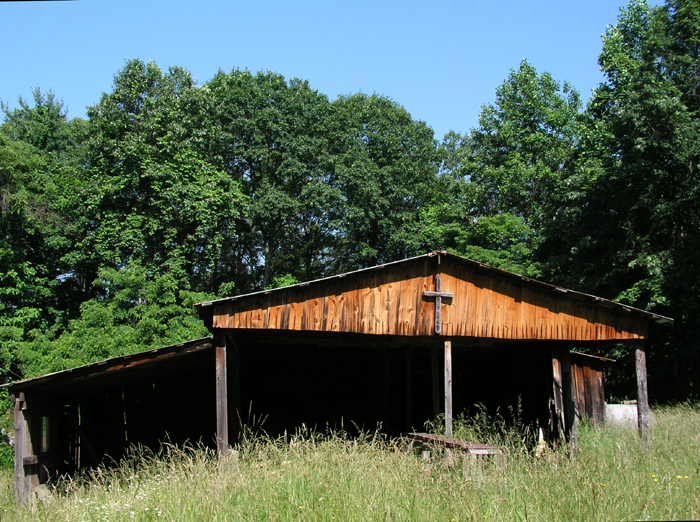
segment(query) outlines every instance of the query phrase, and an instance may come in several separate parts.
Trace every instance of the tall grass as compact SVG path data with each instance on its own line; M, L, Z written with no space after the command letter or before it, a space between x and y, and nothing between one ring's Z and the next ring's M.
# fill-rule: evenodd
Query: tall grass
M213 454L203 449L183 450L169 447L159 456L140 451L116 469L95 471L90 475L62 483L51 496L31 509L13 505L11 474L0 477L0 520L266 520L342 521L585 520L627 520L698 519L700 510L700 408L691 404L654 410L651 446L643 448L634 428L580 426L579 449L574 458L554 449L538 459L530 449L521 430L501 425L496 436L507 443L508 455L482 464L457 459L454 452L451 467L445 459L424 460L405 442L370 433L354 440L341 433L320 434L304 430L284 439L250 438L241 445L238 465L229 460L218 464ZM466 419L457 428L494 435L493 426L499 423L484 416L478 425Z

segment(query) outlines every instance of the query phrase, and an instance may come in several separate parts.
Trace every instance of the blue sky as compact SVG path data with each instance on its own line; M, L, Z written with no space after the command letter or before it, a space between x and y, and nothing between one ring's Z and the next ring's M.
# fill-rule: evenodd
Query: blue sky
M568 80L586 99L602 79L597 60L606 27L615 23L624 0L546 0L438 1L430 2L357 0L352 2L298 0L294 2L217 0L84 0L71 2L0 2L0 99L15 107L18 94L30 100L33 87L52 89L68 108L69 117L85 117L85 107L97 103L102 93L111 91L114 76L129 57L155 61L163 69L176 64L188 69L199 82L210 80L219 68L227 72L234 68L275 71L290 79L296 77L309 80L311 87L333 99L340 95L360 92L384 94L405 107L415 119L426 121L439 140L449 129L464 132L477 125L480 107L495 100L495 90L525 58L540 72L549 71L557 81Z

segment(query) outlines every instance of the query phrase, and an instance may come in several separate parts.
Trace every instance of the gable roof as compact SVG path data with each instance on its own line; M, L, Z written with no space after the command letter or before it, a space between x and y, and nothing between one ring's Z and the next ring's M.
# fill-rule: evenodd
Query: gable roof
M300 284L202 303L195 305L200 316L210 328L312 332L338 332L373 335L474 337L515 340L607 341L639 339L647 336L649 322L665 323L672 319L587 294L566 289L485 265L447 252L434 252L429 254Z

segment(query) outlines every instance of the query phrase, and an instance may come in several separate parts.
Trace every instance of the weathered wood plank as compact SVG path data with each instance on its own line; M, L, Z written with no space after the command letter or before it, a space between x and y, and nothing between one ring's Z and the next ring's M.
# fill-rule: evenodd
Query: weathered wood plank
M562 367L558 351L553 351L551 354L553 379L553 393L555 412L555 428L560 437L564 437L566 428L564 399L563 384Z
M572 363L572 375L575 381L576 399L579 416L582 420L586 416L587 408L586 401L586 397L583 373L585 369L577 364Z
M594 425L601 425L604 421L604 401L603 378L602 371L599 369L591 369L591 390L593 406L593 419Z
M332 331L378 335L435 336L435 315L440 313L439 328L441 335L486 337L506 340L515 339L576 341L599 340L630 340L647 337L646 319L600 306L596 300L571 299L565 290L539 286L529 281L523 282L445 257L440 265L441 287L438 291L434 278L439 274L436 259L426 257L407 264L362 272L262 294L214 304L214 328L266 328L287 330ZM451 302L438 308L433 300L444 293L453 294Z
M31 493L30 489L31 485L29 478L25 472L24 459L32 455L28 424L22 409L24 396L15 397L14 413L15 448L14 474L15 496L18 503L25 503L29 502Z
M227 371L227 345L225 332L218 330L215 333L216 373L216 408L217 430L216 436L217 450L220 457L227 454L229 449L228 424L228 402Z
M404 291L404 297L407 302L413 301L416 310L414 335L425 336L434 334L435 303L423 300L422 296L424 291L429 291L433 284L433 274L428 271L427 267L418 279L420 286L420 291L414 295L415 289L411 285L406 287Z
M503 454L503 449L498 447L465 441L458 440L445 436L422 433L408 433L408 438L427 445L441 446L450 449L461 449L473 455L496 455Z
M390 280L382 285L380 293L380 322L378 328L378 333L385 333L389 335L394 335L398 327L395 323L396 313L396 305L395 284Z
M445 435L448 437L452 437L453 427L453 406L452 383L452 344L451 340L446 340L444 343L444 390L445 412Z
M582 367L583 386L584 390L585 404L585 408L586 416L590 419L594 419L594 412L592 387L591 370L590 366L587 365Z
M576 452L577 446L578 426L581 419L577 399L575 371L571 361L571 356L568 349L563 349L561 352L562 381L565 406L565 422L568 427L569 433L569 446L572 453Z
M647 376L645 343L643 340L635 341L635 360L636 366L637 388L638 428L643 441L646 443L650 443L650 419L647 384Z

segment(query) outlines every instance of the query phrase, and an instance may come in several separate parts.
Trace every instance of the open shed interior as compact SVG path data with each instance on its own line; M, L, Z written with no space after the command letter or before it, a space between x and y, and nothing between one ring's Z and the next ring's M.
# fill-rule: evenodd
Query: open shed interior
M15 396L15 417L25 421L15 428L16 458L21 458L38 483L45 483L50 477L73 473L87 467L108 466L121 460L134 445L157 451L163 442L175 444L200 443L215 448L216 414L215 362L211 339L205 339L182 345L114 359L28 381Z
M229 417L229 432L234 442L241 422L261 427L272 437L293 432L301 426L318 429L342 429L353 434L379 429L390 435L426 430L427 424L444 411L444 361L441 343L431 340L386 339L381 345L371 338L344 342L328 342L279 337L263 339L251 337L236 341L235 356L228 359L229 382L228 389L230 408L239 411ZM550 352L543 344L523 343L505 343L496 347L475 347L466 342L454 342L452 363L454 414L474 412L477 404L483 405L492 416L498 413L510 420L510 410L521 408L522 420L547 427L550 421L549 400L552 395L552 360Z
M391 436L426 430L427 423L444 411L444 362L440 345L433 340L384 339L380 345L374 339L357 336L346 342L285 337L250 337L239 339L228 357L229 442L236 443L243 423L275 437L293 433L302 426L315 430L342 429L351 434L378 429ZM87 368L57 374L33 389L28 383L18 403L24 409L32 450L27 465L36 466L37 481L44 483L52 476L72 473L80 469L119 462L134 445L157 451L163 442L181 445L188 443L216 447L216 392L215 359L211 339L180 346L180 352L143 354L110 360ZM491 415L498 413L510 420L512 410L519 408L522 421L556 429L551 419L556 368L546 345L535 343L505 343L495 346L470 347L467 342L455 343L453 354L453 396L455 416L476 412L475 405L482 404Z

